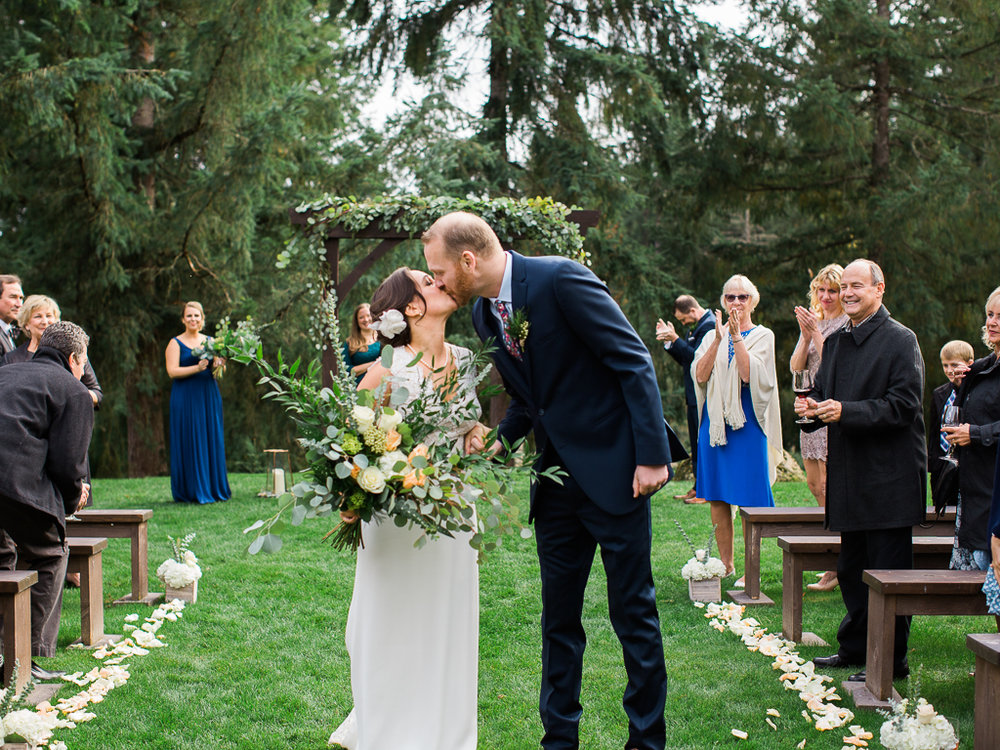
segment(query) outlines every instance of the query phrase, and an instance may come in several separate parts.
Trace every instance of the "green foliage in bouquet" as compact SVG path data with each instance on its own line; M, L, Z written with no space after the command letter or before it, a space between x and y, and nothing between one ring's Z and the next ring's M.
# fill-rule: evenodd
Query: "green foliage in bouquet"
M281 546L280 532L286 520L295 527L310 519L350 510L359 521L338 523L323 538L339 549L355 550L363 544L361 522L392 520L397 526L417 527L423 532L414 543L419 548L436 535L470 534L470 544L482 553L495 549L503 533L531 534L519 520L515 486L521 477L536 478L539 474L531 466L536 456L525 456L520 466L508 466L484 454L467 454L439 442L442 421L471 422L479 415L475 390L491 367L485 347L460 362L438 387L425 380L420 393L412 394L398 383L390 390L383 384L374 391L359 391L347 368L341 368L330 387L319 386L320 363L314 359L303 369L300 360L288 365L278 353L276 366L265 360L261 347L229 347L226 354L235 361L255 365L261 374L260 383L271 388L263 397L279 403L294 421L309 464L308 479L293 486L289 495L279 498L276 513L245 528L245 533L255 535L248 552L276 552ZM383 349L382 364L388 369L397 353L389 345ZM562 472L553 468L541 473L558 482ZM504 445L507 456L521 449L521 443ZM486 446L497 440L495 431L486 437ZM496 534L496 540L486 541L485 533ZM331 325L331 335L336 338L337 325Z
M250 317L238 322L235 329L230 328L230 319L226 316L218 323L214 336L206 338L202 345L192 351L192 355L200 360L206 360L212 363L218 358L225 360L231 352L247 351L256 349L260 343L259 329ZM216 379L220 379L224 375L225 365L213 368L213 374Z

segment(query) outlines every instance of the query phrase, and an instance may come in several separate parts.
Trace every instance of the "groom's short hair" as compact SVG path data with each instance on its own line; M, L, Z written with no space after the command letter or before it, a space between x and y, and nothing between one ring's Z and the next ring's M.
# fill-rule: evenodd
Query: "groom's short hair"
M421 240L425 245L436 238L440 238L448 254L454 258L466 250L470 250L479 257L484 258L490 257L496 252L502 252L503 248L496 234L486 221L476 215L466 212L452 212L439 218L422 234Z

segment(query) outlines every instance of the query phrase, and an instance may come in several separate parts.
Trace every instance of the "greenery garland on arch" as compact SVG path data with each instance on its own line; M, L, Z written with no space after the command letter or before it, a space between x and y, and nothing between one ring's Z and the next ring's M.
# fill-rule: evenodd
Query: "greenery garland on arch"
M340 225L352 232L358 232L372 225L409 234L415 239L440 216L455 211L465 211L482 217L504 241L514 237L536 241L543 245L547 253L567 256L590 266L590 253L583 249L584 238L577 224L567 218L571 211L580 210L547 197L521 198L466 199L443 196L426 198L414 195L385 195L360 199L354 196L334 196L327 194L317 199L297 206L295 212L308 215L307 223L313 228ZM289 262L288 253L282 253L278 264ZM324 233L311 231L313 237L322 240Z

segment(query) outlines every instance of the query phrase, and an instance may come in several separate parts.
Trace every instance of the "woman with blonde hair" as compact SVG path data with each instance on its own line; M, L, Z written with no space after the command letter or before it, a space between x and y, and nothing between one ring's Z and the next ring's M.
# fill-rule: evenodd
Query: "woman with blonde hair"
M794 311L800 330L798 341L790 359L791 372L807 370L814 379L820 365L824 341L831 334L842 327L848 321L840 302L841 277L844 269L838 264L834 263L823 267L810 283L810 307L795 306ZM827 427L811 432L800 431L800 448L806 475L807 485L820 507L825 507L827 443ZM817 583L809 584L808 589L826 591L832 590L838 586L836 571L826 571Z
M709 501L720 557L730 575L734 570L734 538L733 515L737 506L770 507L774 505L772 487L782 455L781 430L774 352L774 335L770 329L752 322L751 316L761 297L756 287L746 276L734 275L724 284L721 302L728 315L726 324L717 309L715 335L706 335L692 362L700 420L698 450L697 485L702 496Z
M1000 328L1000 286L991 292L985 304L985 322L982 340L991 350L990 355L973 362L966 373L958 390L955 403L960 409L960 425L941 427L946 439L955 447L954 455L958 462L958 480L959 488L954 547L950 567L957 570L987 570L991 561L991 537L989 522L995 468L997 461L997 442L1000 437Z
M359 383L373 363L379 358L381 351L381 343L377 340L376 331L371 327L372 319L369 303L361 303L355 307L352 317L350 333L342 348L342 356L344 363L351 371Z

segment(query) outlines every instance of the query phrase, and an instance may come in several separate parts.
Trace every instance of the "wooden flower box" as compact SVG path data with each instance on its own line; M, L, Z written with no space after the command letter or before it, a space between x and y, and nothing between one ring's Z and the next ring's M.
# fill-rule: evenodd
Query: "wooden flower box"
M164 581L165 591L165 600L168 602L177 599L187 602L194 603L197 601L197 596L198 582L197 580L183 588L173 588Z
M721 577L708 578L710 579L697 580L689 579L689 597L692 601L711 602L721 602L722 598L721 589Z

